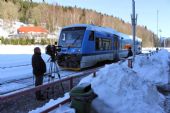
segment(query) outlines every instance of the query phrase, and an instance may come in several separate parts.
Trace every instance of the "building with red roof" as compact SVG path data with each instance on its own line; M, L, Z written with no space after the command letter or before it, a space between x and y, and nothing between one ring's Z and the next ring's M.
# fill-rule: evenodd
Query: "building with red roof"
M28 33L39 34L44 33L42 34L47 34L48 33L48 29L47 31L46 29L42 27L28 26L23 26L19 28L18 31L19 35L21 33Z
M35 39L36 42L40 42L42 38L47 38L48 36L48 30L46 30L46 29L42 27L32 26L21 26L21 27L17 29L18 35L20 38L24 38L27 37L31 39Z

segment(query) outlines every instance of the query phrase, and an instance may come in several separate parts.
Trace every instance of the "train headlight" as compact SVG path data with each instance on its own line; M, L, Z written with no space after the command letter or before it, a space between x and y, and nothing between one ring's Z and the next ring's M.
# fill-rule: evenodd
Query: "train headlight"
M76 52L79 53L80 53L81 49L80 51L80 47L79 50L78 48Z
M81 51L79 47L77 50L77 48L71 51L74 53L81 53L79 52Z

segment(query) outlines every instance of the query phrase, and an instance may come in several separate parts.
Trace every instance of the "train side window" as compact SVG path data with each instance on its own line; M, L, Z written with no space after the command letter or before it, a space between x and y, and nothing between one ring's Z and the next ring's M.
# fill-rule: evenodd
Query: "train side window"
M89 39L90 41L94 41L94 31L91 31L90 36L89 34Z
M98 37L97 39L96 37L95 43L95 47L96 51L102 51L107 50L111 50L111 46L112 48L111 43L111 39L103 38Z
M103 46L103 50L111 50L111 46L112 48L111 43L111 39L103 38L105 39L102 39Z
M115 35L114 36L114 47L117 48L118 48L119 44L118 46L118 40L119 36Z

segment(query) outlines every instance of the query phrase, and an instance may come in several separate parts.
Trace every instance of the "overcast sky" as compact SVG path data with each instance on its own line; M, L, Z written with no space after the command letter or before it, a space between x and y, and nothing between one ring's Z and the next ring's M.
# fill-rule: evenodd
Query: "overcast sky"
M135 0L136 4L136 12L138 15L138 17L137 24L146 26L151 30L157 34L157 9L158 11L158 21L159 31L161 30L163 32L159 32L159 35L166 37L170 37L170 0ZM56 4L57 2L59 5L70 6L75 6L83 8L96 10L96 11L104 13L115 16L121 18L127 22L131 22L131 16L130 16L132 12L132 1L130 0L45 0L45 2ZM32 0L35 1L43 1L41 0Z

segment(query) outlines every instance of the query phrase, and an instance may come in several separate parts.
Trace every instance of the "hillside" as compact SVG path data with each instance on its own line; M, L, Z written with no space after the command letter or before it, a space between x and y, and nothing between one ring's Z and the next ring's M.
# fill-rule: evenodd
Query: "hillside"
M28 2L33 0L2 0L4 1L0 1L0 10L1 10L0 14L0 18L1 18L7 21L12 21L16 20L29 24L33 24L36 26L38 25L46 27L50 32L53 32L56 28L56 26L60 26L60 27L71 24L82 23L93 24L101 26L110 27L120 32L122 32L130 35L131 33L131 23L128 23L123 20L116 17L91 10L87 9L82 9L75 6L76 7L64 7L57 4L54 6L55 5L50 5L46 3L39 3ZM156 46L158 41L157 42L157 37L152 31L148 30L146 26L139 26L138 24L137 29L137 36L143 39L143 46L146 47Z

